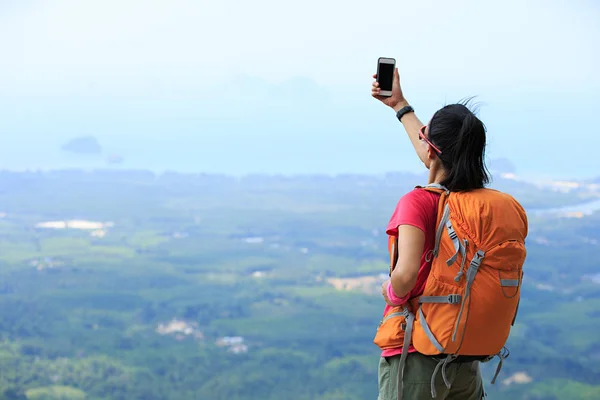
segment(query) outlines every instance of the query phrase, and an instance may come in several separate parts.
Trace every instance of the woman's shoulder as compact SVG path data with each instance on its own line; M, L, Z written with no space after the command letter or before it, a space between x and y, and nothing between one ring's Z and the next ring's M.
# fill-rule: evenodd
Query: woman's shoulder
M387 229L388 234L397 235L397 226L404 224L413 225L425 231L431 221L435 221L435 217L437 213L439 194L420 188L415 188L403 195L400 199L390 219Z
M416 187L402 196L399 202L424 201L437 204L440 194L429 190L427 190L421 187Z

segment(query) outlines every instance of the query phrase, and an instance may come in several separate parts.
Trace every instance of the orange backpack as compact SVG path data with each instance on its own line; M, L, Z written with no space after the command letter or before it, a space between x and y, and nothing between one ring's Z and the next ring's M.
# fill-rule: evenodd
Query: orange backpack
M505 345L517 314L523 273L523 265L526 257L525 240L528 233L528 223L526 213L523 208L512 196L493 189L479 189L466 192L451 192L439 184L429 184L423 189L440 193L438 206L437 227L435 247L431 254L432 264L423 294L418 299L418 306L410 306L412 315L406 317L407 322L415 321L413 326L401 326L410 337L404 342L411 343L418 352L427 355L440 355L440 360L432 379L432 397L436 397L433 383L440 366L446 387L451 387L445 377L445 365L460 356L473 356L487 362L498 355L500 362L491 384L494 384L504 360L508 355ZM400 373L402 374L404 363L401 357Z

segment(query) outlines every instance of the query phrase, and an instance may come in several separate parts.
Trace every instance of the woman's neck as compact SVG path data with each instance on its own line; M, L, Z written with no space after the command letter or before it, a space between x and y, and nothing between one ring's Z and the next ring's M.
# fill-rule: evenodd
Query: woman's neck
M435 183L440 184L446 179L446 175L447 175L445 170L437 165L438 164L433 164L429 170L428 184L430 184Z

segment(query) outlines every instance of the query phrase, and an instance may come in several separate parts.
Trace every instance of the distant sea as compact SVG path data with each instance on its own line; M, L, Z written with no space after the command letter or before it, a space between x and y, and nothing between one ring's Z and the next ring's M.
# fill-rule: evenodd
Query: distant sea
M35 145L21 140L0 140L0 170L48 170L77 168L84 169L144 169L156 172L173 171L185 173L220 173L232 175L242 175L251 173L282 174L286 175L305 174L337 174L341 173L382 174L392 171L421 172L426 171L410 147L401 145L394 149L379 142L368 146L355 140L344 143L322 139L315 142L291 140L289 144L283 139L258 142L251 137L244 139L219 137L214 141L195 135L181 134L177 135L149 135L145 137L109 137L100 141L104 149L101 154L74 154L59 149L68 139L47 138L43 140L37 139ZM530 156L510 160L516 165L517 176L528 181L586 179L598 177L600 172L573 167L567 162L556 163L540 170L540 164ZM109 157L122 157L123 162L117 164L108 162Z
M222 86L193 87L148 84L124 90L111 86L57 91L49 90L23 91L14 96L0 96L0 169L124 168L163 171L222 173L236 175L251 173L289 174L318 173L328 174L347 173L379 174L394 171L418 172L424 170L394 113L374 101L365 90L370 83L323 87L307 79L298 79L277 85L249 77L239 77L230 81L225 91ZM524 93L524 98L515 99L514 87L503 93L479 93L483 105L479 114L488 130L486 155L491 159L508 158L516 167L516 175L529 180L566 179L587 179L600 176L600 159L585 151L600 146L599 138L592 129L600 98L597 92L590 89L588 94L571 93L558 115L555 111L555 97L545 90ZM455 97L438 88L430 89L411 99L424 122L441 106ZM97 156L68 154L59 150L62 145L74 137L95 136L105 151ZM112 155L124 157L123 164L108 164L106 160ZM573 130L573 119L581 128Z

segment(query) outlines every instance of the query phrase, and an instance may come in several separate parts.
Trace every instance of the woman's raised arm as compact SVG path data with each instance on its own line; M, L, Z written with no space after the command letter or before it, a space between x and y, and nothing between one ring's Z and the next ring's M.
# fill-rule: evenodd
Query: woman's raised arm
M402 92L399 76L398 69L395 67L392 91L392 95L387 97L381 96L378 82L375 80L372 85L372 96L380 101L384 104L393 109L395 113L409 105ZM419 136L419 130L423 125L414 112L408 112L402 116L401 121L410 140L420 160L424 163L426 163L427 157L427 148L421 142ZM375 73L372 78L376 79L377 75Z

